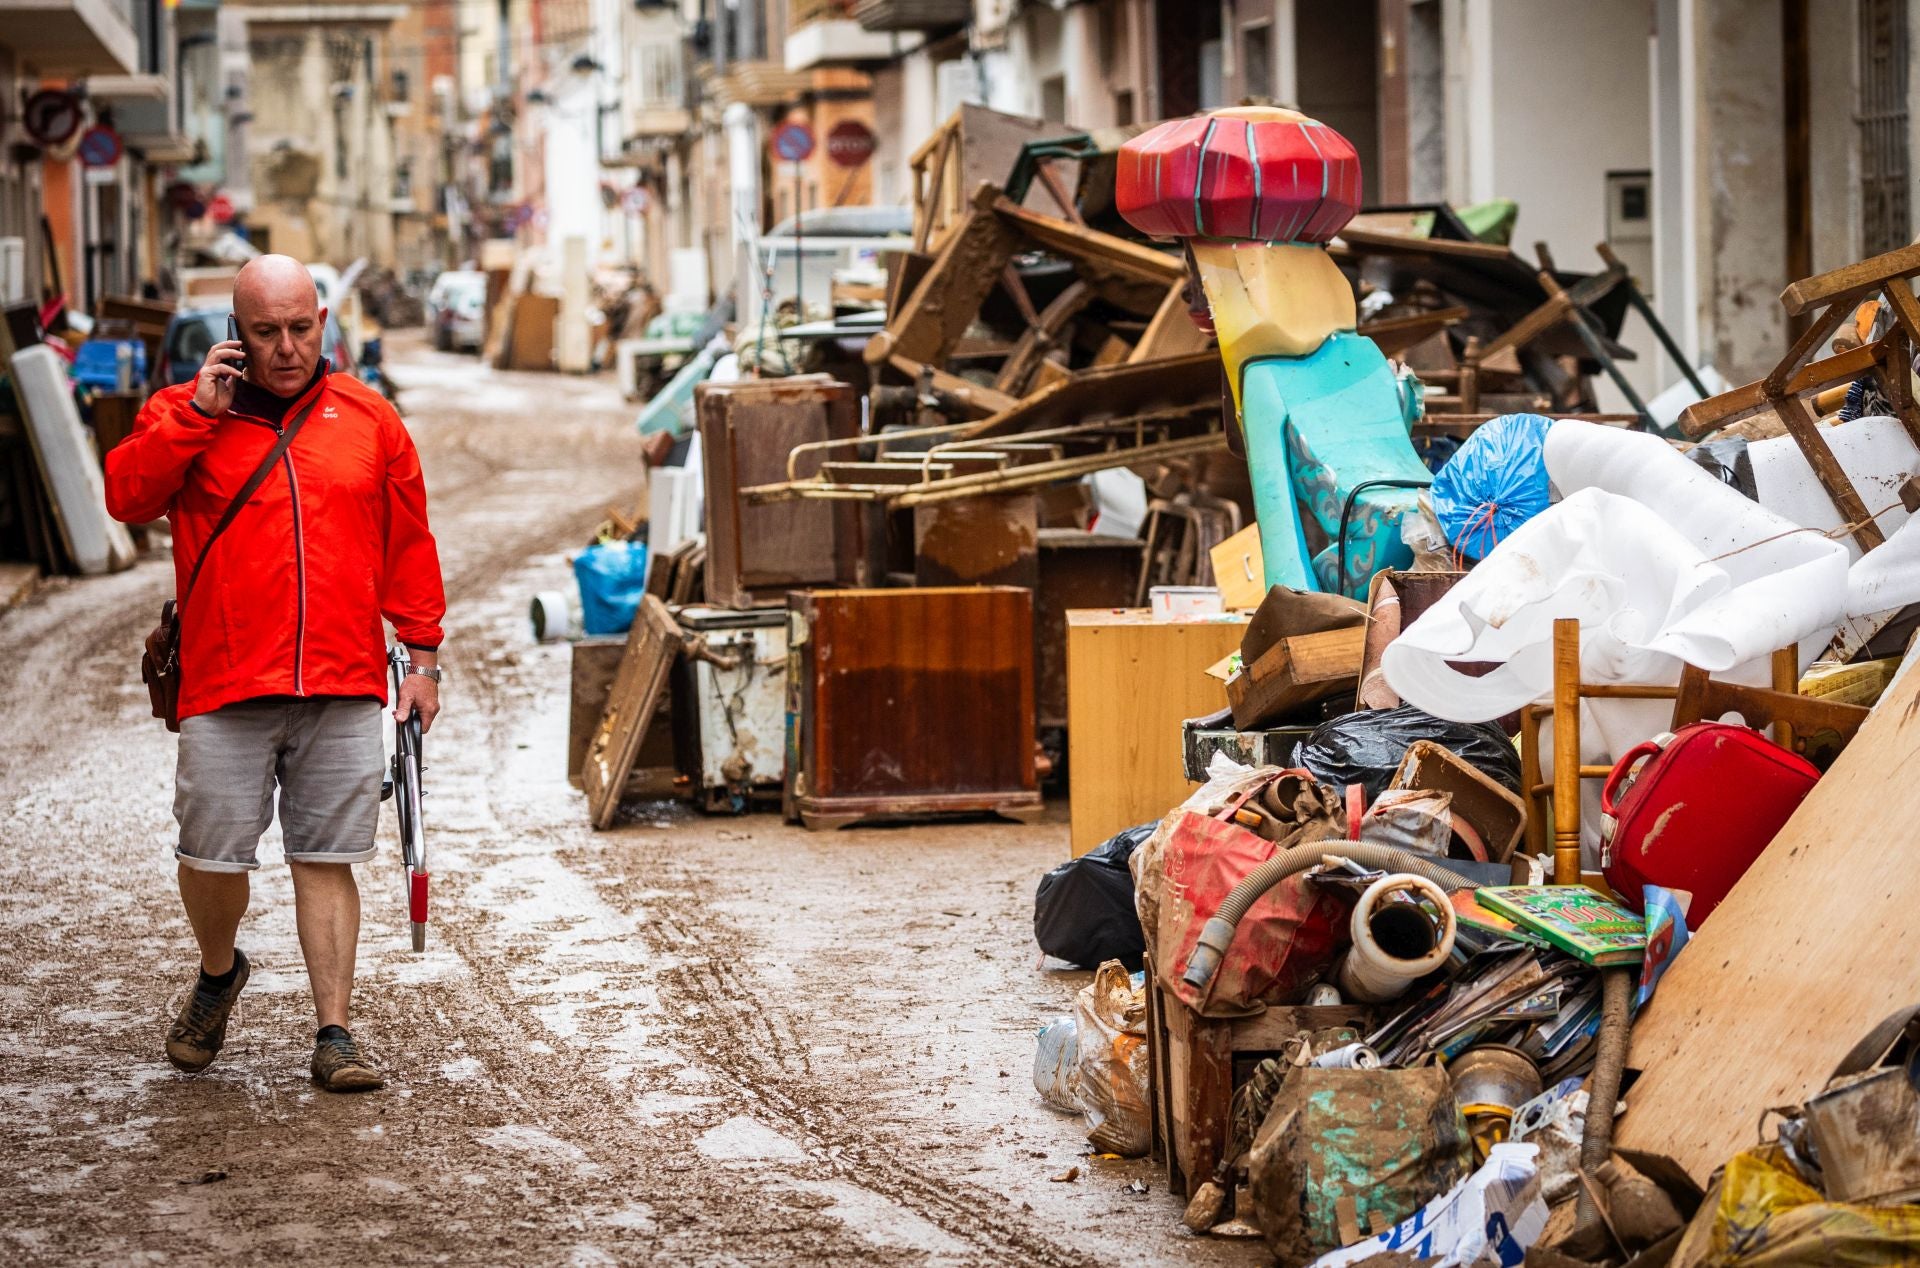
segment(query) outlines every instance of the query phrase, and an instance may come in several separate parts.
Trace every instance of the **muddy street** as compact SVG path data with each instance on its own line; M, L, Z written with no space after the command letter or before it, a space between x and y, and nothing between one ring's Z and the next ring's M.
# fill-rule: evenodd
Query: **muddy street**
M364 907L355 1029L390 1072L388 1090L359 1098L323 1095L307 1079L312 1017L276 828L267 838L240 942L256 965L221 1058L201 1077L176 1074L160 1052L166 1024L193 980L194 947L174 889L173 739L148 717L134 652L172 578L163 556L108 579L56 580L0 620L0 1048L0 1150L9 1159L0 1228L17 1262L264 1262L321 1254L351 1262L1255 1263L1253 1246L1188 1239L1151 1164L1089 1160L1079 1121L1044 1108L1030 1083L1034 1032L1086 977L1040 972L1030 932L1034 880L1067 850L1063 814L1031 827L991 822L811 835L767 815L708 819L672 803L633 805L617 830L596 835L564 773L568 650L532 643L525 608L535 590L571 587L566 557L612 506L631 507L643 480L630 412L606 380L504 373L403 340L391 360L426 471L449 590L446 709L427 745L436 906L428 952L409 953L391 814L383 815L381 859L359 868ZM1048 1180L1077 1163L1077 1182Z

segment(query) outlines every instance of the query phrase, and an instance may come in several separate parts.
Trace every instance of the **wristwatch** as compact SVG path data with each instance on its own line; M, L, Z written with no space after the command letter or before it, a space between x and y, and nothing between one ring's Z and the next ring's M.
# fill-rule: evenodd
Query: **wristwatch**
M441 670L437 667L410 666L408 674L424 676L437 684L441 682Z

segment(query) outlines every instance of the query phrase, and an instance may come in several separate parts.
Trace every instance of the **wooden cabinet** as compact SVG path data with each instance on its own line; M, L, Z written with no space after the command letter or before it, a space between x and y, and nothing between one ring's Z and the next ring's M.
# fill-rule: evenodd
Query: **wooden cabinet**
M1124 828L1161 818L1192 790L1183 770L1183 721L1218 711L1225 702L1224 686L1204 671L1239 646L1248 620L1242 615L1183 622L1154 622L1146 609L1068 611L1067 616L1068 741L1072 855L1081 855Z
M836 552L836 517L857 522L860 508L817 501L796 501L749 507L739 495L742 488L787 481L789 452L800 444L856 436L860 422L856 389L820 374L700 385L694 396L702 444L707 524L706 600L720 607L779 606L790 589L860 580L846 571L863 559L858 531L843 532L848 549ZM803 478L816 473L825 455L817 451L803 457L794 474Z
M1031 592L1014 586L802 592L790 596L789 669L789 813L811 827L832 827L861 818L897 818L959 812L992 812L1023 819L1040 812L1034 749L1034 688Z

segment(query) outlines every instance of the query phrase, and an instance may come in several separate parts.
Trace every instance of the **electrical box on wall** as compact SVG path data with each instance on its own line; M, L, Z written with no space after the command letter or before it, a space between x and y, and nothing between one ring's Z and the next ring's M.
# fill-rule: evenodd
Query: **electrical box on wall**
M1653 277L1653 238L1651 172L1645 170L1608 172L1606 176L1606 239L1609 246L1627 267L1640 290L1650 296Z

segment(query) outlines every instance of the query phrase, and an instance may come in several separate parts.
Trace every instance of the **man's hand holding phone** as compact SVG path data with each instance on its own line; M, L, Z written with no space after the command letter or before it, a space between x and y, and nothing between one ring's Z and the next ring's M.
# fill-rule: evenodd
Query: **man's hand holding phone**
M227 339L212 345L197 376L193 403L202 412L211 416L222 414L231 406L236 385L244 374L247 364L244 346L240 339L236 320L230 313L227 320Z

